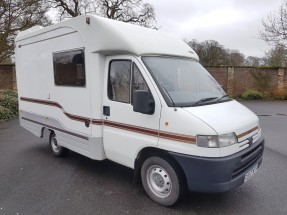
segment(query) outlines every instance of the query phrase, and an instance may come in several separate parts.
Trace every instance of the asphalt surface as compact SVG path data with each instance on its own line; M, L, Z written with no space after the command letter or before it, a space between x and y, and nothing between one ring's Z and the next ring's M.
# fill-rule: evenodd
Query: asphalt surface
M287 102L244 102L245 105L258 114L266 141L263 163L253 178L241 186L227 193L215 194L189 193L181 202L172 207L166 208L158 205L148 198L141 185L133 185L133 170L109 161L94 161L71 151L66 158L57 158L52 155L49 147L47 135L42 139L36 137L32 134L20 127L17 119L0 124L0 214L25 214L29 215L38 214L48 215L67 214L161 214L287 214L287 106Z

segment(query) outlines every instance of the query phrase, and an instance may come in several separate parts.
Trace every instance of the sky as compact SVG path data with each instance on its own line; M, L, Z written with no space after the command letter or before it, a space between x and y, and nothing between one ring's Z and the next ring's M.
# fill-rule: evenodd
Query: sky
M262 22L262 18L267 17L272 12L276 12L284 1L285 0L145 0L145 2L151 3L155 8L157 23L160 28L159 30L176 35L183 39L188 40L196 39L200 42L207 40L215 40L229 49L237 49L246 56L244 57L252 56L263 57L266 50L268 50L268 46L263 40L259 39L259 31L263 29Z

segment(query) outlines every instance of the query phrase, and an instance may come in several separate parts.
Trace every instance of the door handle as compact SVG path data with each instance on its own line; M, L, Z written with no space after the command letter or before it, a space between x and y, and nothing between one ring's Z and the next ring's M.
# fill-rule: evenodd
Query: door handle
M89 127L90 123L90 121L89 120L85 120L85 126L88 127Z
M103 106L103 115L108 116L110 116L110 107L108 106Z

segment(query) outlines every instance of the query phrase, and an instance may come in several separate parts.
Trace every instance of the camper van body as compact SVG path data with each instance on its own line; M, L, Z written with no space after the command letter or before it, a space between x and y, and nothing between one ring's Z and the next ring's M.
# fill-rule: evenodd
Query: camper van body
M59 149L69 149L95 160L108 159L134 169L136 178L141 175L146 191L152 199L163 205L175 204L180 195L173 194L174 190L182 192L173 180L173 174L192 191L207 192L220 192L227 191L247 181L257 170L261 163L264 146L264 141L257 116L239 103L227 97L224 92L214 80L198 63L198 57L192 49L178 38L162 32L94 16L88 15L68 20L48 27L35 27L19 33L16 39L16 62L17 84L19 96L19 113L20 125L37 136L42 138L44 129L51 131L50 141L56 154ZM185 102L184 90L192 90L188 83L196 85L195 94L204 88L217 93L215 98L198 97L199 101ZM188 66L199 71L196 80L184 80L179 74L184 74ZM168 68L176 65L175 77ZM177 86L184 83L180 91L175 93ZM200 80L204 80L209 86L201 85ZM169 72L166 76L159 78L165 71ZM172 167L172 171L168 170L167 164ZM155 168L152 174L150 167ZM175 84L168 85L172 80ZM168 179L164 179L166 172ZM160 182L165 184L162 188ZM173 187L169 186L173 181Z

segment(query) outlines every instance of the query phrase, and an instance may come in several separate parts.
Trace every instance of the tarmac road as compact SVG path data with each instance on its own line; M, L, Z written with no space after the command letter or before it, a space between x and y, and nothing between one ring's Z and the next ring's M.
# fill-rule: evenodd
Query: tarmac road
M25 215L41 214L46 215L67 214L71 215L78 214L175 214L287 214L287 102L245 102L243 103L260 116L261 124L266 141L263 163L253 178L243 185L227 193L213 194L190 193L180 202L173 207L167 208L158 205L148 198L141 185L133 185L133 170L109 161L97 162L72 152L66 158L57 158L53 156L50 150L47 137L41 139L19 127L17 119L4 123L0 125L0 214Z

